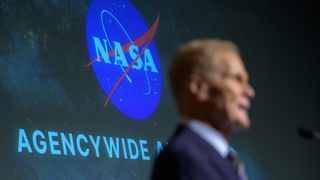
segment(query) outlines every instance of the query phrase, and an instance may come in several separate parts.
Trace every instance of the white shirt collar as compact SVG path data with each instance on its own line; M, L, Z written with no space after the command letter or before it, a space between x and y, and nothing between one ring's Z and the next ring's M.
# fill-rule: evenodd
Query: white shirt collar
M222 157L227 157L229 150L229 145L222 135L222 134L212 127L205 123L199 120L193 119L188 122L188 126L197 134L210 144Z

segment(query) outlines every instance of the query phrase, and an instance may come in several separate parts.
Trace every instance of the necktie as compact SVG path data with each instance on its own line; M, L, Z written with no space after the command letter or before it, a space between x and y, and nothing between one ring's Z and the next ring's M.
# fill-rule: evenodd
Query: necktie
M233 167L235 168L238 175L240 179L241 180L249 180L248 175L247 177L246 171L244 165L244 163L240 160L239 156L235 151L231 149L229 152L229 153L227 157L232 163Z

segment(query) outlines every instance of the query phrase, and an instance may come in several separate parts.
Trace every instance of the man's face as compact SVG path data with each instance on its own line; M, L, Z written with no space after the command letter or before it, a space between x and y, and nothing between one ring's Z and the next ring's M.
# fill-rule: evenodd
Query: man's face
M250 106L250 99L254 97L254 92L253 88L249 85L248 80L248 74L241 59L238 54L232 52L220 51L222 52L217 52L210 63L209 68L212 68L212 73L208 72L207 76L206 81L208 85L208 99L206 107L211 114L210 116L212 121L216 121L210 123L217 123L218 120L219 127L234 130L241 129L245 129L249 128L250 124L248 113Z

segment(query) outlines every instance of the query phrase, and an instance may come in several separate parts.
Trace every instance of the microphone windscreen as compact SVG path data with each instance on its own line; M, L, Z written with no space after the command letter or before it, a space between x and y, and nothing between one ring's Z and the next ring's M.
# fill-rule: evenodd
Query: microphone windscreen
M314 133L310 130L303 128L299 127L297 130L298 134L302 137L308 139L313 139L314 137Z

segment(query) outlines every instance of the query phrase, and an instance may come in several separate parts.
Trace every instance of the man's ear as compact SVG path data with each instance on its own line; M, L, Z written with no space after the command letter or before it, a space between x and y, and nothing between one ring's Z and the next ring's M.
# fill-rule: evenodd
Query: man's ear
M192 74L190 77L189 83L188 86L191 93L192 94L196 97L197 100L203 102L203 101L207 101L209 98L209 91L208 93L209 87L207 82L204 78L197 74Z

